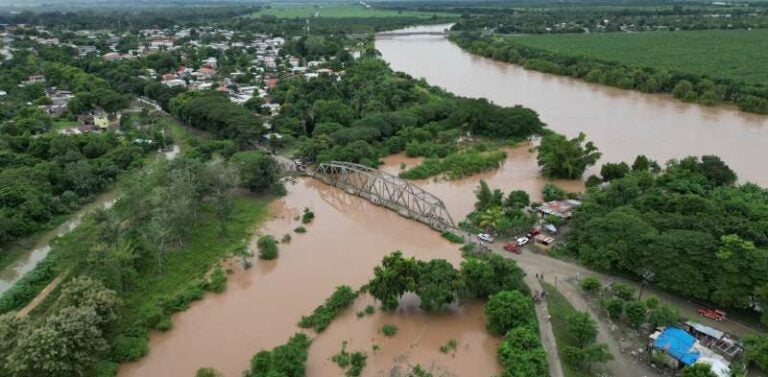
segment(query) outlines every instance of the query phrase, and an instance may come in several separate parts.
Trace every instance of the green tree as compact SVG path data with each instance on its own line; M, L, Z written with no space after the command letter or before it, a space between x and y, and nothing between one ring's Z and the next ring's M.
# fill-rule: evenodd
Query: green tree
M568 331L574 345L581 348L586 347L586 346L595 342L598 332L596 321L586 312L574 312L566 318Z
M661 304L656 308L651 311L648 316L648 321L652 327L671 326L677 325L680 320L680 315L677 309L665 304Z
M239 170L241 182L251 191L259 193L263 193L276 185L280 176L280 170L276 161L264 153L259 151L246 151L237 153L232 156L231 161Z
M639 301L629 301L624 304L624 308L623 308L625 317L630 326L634 328L637 328L644 323L647 317L646 307Z
M745 357L759 366L764 370L768 370L768 335L760 335L755 334L744 337L744 345Z
M456 298L456 294L461 288L462 282L460 273L454 269L450 263L442 259L437 259L427 262L419 262L418 275L416 279L416 286L415 293L419 296L421 308L428 311L432 311L440 309L444 305L454 302Z
M609 299L604 302L604 307L610 318L615 319L619 319L623 313L624 307L624 300L615 297Z
M538 164L544 176L550 178L575 179L581 177L588 167L594 165L599 159L601 155L596 146L591 142L585 142L586 136L581 132L576 138L568 139L561 135L553 133L543 137L541 143L538 148Z
M602 284L599 279L593 276L590 276L583 279L580 284L581 288L586 292L594 294L599 292L602 288Z
M61 377L80 376L84 375L88 369L108 347L100 327L102 320L94 308L86 306L76 307L70 306L47 318L43 324L26 332L19 340L15 349L7 357L7 367L14 376L40 376Z
M486 326L489 331L496 335L502 335L511 329L517 327L530 325L533 320L532 318L533 308L531 299L516 291L502 291L490 296L485 306L484 311L486 318Z
M505 369L501 376L510 377L541 377L550 376L546 359L546 354L539 341L538 335L534 330L527 326L516 327L507 332L497 349L497 358L499 362Z
M381 302L384 310L391 311L397 309L400 297L407 292L413 292L416 288L416 281L418 270L418 266L416 262L413 258L404 258L401 252L398 251L384 257L381 265L374 268L374 277L368 284L368 292L375 298Z
M608 163L604 164L601 168L600 174L605 182L624 177L629 174L630 170L629 166L624 162L618 163Z
M705 363L697 363L692 365L684 367L680 375L682 377L717 377L718 375L712 371L711 366Z
M526 207L530 205L530 198L527 192L520 190L514 190L509 192L507 197L505 199L503 204L505 208L522 208Z

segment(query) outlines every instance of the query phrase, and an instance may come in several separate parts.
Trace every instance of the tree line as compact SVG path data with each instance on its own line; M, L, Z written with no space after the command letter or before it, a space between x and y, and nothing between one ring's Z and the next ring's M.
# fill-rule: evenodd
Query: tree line
M760 83L739 82L728 79L706 77L701 75L642 67L635 67L591 57L581 56L568 56L525 45L509 40L479 35L478 31L452 35L451 40L473 53L502 61L521 65L528 69L582 79L586 81L627 89L634 89L650 93L668 93L686 102L696 102L708 105L727 103L735 104L743 111L758 113L768 113L768 87Z
M582 199L582 205L574 214L566 249L587 265L600 270L629 273L637 277L652 276L651 284L670 291L727 308L750 309L758 303L765 308L768 298L768 221L766 209L768 191L754 184L736 184L736 174L716 156L691 157L667 162L664 169L641 155L629 168L603 169L603 173L612 172L607 185L599 185L589 189Z

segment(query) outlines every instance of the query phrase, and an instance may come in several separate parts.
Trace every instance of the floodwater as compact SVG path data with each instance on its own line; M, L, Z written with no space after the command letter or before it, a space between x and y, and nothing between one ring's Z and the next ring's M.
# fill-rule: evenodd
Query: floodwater
M173 330L150 334L150 354L135 363L121 365L119 377L190 376L200 367L215 367L229 377L239 376L255 353L284 343L295 332L301 315L309 313L343 283L357 288L366 283L383 256L397 249L423 260L443 258L457 265L461 257L456 247L425 226L312 179L299 179L288 187L288 195L272 203L270 210L275 217L254 232L280 237L292 233L292 242L280 245L280 257L274 261L258 261L247 271L235 264L225 294L209 295L184 312L173 315ZM767 158L761 147L768 139L768 118L730 110L680 103L665 96L644 94L584 83L575 80L538 73L465 53L440 36L393 36L377 38L377 47L395 70L404 71L463 96L486 97L501 105L522 104L536 109L550 128L570 136L584 130L603 152L603 161L630 160L641 153L661 161L687 155L718 154L735 169L742 179L768 185L768 171L755 162ZM364 376L386 376L419 364L436 375L485 376L500 373L494 350L498 341L484 330L481 303L471 303L440 313L422 313L413 297L406 297L397 313L383 313L357 318L355 313L374 301L365 295L331 324L324 333L314 336L307 365L307 376L334 376L343 374L329 359L348 341L347 351L364 351L369 355ZM539 177L531 142L506 149L508 157L500 169L456 181L426 180L414 182L442 199L457 222L473 208L475 187L482 178L493 188L526 190L537 201L545 181ZM415 165L421 160L398 155L385 158L381 169L396 175L402 167ZM310 207L317 216L305 235L292 232L304 207ZM395 324L401 331L390 339L378 333L383 324ZM584 185L579 181L556 181L568 191L581 191ZM438 350L452 338L458 342L457 350L445 355ZM626 369L625 374L641 373Z
M541 201L541 188L548 182L554 183L568 192L580 192L584 190L584 182L577 180L548 180L540 176L535 153L531 152L534 145L530 142L525 142L513 147L504 149L507 154L507 158L499 169L473 175L459 180L429 179L410 181L441 199L456 223L461 220L474 208L474 191L478 186L480 180L485 180L492 189L501 189L506 193L513 190L523 190L527 192L533 201ZM408 168L418 165L422 158L410 158L401 153L383 158L384 163L380 169L394 175L398 174L403 167Z
M116 195L114 191L109 191L96 197L94 201L84 206L73 214L69 219L55 228L46 232L37 239L32 247L10 265L0 271L0 295L11 287L28 272L32 270L37 264L47 256L51 249L50 242L55 238L70 232L80 224L84 215L97 208L101 208L108 209L114 204Z
M300 179L287 187L288 195L272 203L270 210L274 217L257 232L274 235L278 239L289 232L293 235L290 243L280 245L280 257L273 261L254 260L254 267L246 271L235 265L225 294L209 295L186 311L173 316L173 329L165 333L153 333L150 337L150 353L139 362L122 365L118 376L191 376L200 367L213 366L228 376L239 376L255 353L282 344L299 329L296 324L302 315L308 314L331 294L336 286L345 284L357 289L368 281L382 257L397 249L423 260L443 258L457 265L461 259L457 246L448 242L426 226L399 216L395 213L312 179ZM355 309L346 311L323 333L316 337L311 348L307 367L309 376L331 376L343 374L328 359L340 350L343 341L349 341L348 351L365 350L370 355L364 376L386 375L393 368L404 368L418 364L434 371L449 371L461 376L492 375L499 372L495 356L496 339L487 333L483 324L482 305L473 303L438 314L427 314L420 311L413 300L405 300L398 313L377 313L358 320L355 313L373 301L368 297L361 297L355 304ZM307 234L296 234L291 231L301 223L296 218L306 206L316 213L316 220L307 226ZM400 330L396 337L384 339L377 331L386 323L395 324ZM438 348L454 338L460 345L454 356L440 353ZM378 352L371 351L374 343L381 348Z
M526 70L518 66L476 56L462 50L442 36L427 35L405 36L379 36L376 40L376 47L394 70L404 72L461 96L487 98L497 104L508 106L520 104L536 110L548 127L571 137L583 132L598 146L603 155L601 162L632 161L637 154L644 154L661 162L690 155L717 154L736 171L742 181L749 181L768 186L768 171L763 164L768 158L768 116L743 113L731 108L706 106L684 103L665 95L648 94L592 84L569 78ZM447 25L415 27L413 30L442 31Z

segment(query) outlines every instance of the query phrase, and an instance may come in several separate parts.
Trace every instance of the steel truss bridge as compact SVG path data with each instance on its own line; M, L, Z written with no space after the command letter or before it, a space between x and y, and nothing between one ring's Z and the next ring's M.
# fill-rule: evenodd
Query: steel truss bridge
M455 224L442 200L419 187L390 174L367 167L363 165L346 162L333 161L325 163L321 163L311 175L329 185L340 188L353 195L361 197L373 203L390 209L405 217L419 221L437 230L456 229Z

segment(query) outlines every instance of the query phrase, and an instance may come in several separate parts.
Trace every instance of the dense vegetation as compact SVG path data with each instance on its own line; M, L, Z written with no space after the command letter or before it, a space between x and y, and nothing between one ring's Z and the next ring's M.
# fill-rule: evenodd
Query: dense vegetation
M715 156L668 161L663 171L655 172L641 156L626 176L611 180L609 185L589 190L583 198L583 204L574 215L571 232L568 237L568 250L589 266L600 270L628 272L641 277L649 271L653 273L651 283L661 288L700 300L710 301L724 307L751 308L757 300L765 303L768 280L768 206L768 191L753 184L735 185L736 176L725 163Z
M546 354L540 343L536 329L537 325L528 288L523 282L524 273L512 260L493 254L464 259L458 271L445 260L438 259L427 262L404 257L399 251L384 257L382 264L374 269L374 275L365 288L372 296L381 302L383 310L392 311L398 308L400 297L406 293L414 293L420 298L422 308L429 311L439 310L445 305L459 300L488 299L485 308L486 326L492 334L504 337L497 349L497 357L504 370L502 376L536 377L548 375ZM397 329L382 329L382 333L391 332L393 336Z
M67 343L73 354L86 356L71 359L68 353L46 353L40 356L0 360L0 368L20 371L10 375L29 375L30 368L47 368L34 375L113 374L118 362L138 359L147 352L147 336L150 329L168 330L171 326L170 314L186 309L192 301L201 299L206 290L223 291L225 277L219 269L206 279L211 266L225 256L241 250L253 223L265 215L265 205L250 200L233 198L229 191L237 184L237 171L222 160L203 162L182 157L169 162L161 160L153 164L152 168L135 175L122 190L122 195L112 209L99 211L88 217L80 227L60 239L46 259L21 281L0 298L0 309L4 312L21 308L57 275L74 278L73 283L65 283L62 293L51 297L57 301L42 314L46 321L25 327L30 334L49 331L43 326L61 326L55 322L60 314L70 322L75 310L80 310L78 300L65 300L67 288L84 278L96 283L88 285L99 287L97 297L114 296L118 304L114 304L113 315L95 330L84 324L101 320L82 318L83 326L52 333L49 337L53 343L82 339L81 343ZM10 354L24 350L24 343L12 344ZM50 362L41 363L41 357L49 358Z
M272 95L272 100L283 105L280 114L274 117L272 122L278 130L293 137L297 156L310 161L342 160L376 166L381 156L406 150L409 155L431 157L425 163L426 167L418 167L416 171L404 173L406 177L421 178L448 171L448 175L470 174L497 165L500 155L468 151L456 146L458 136L467 132L482 137L511 139L524 138L541 131L543 125L534 111L521 107L502 108L483 100L454 98L438 89L399 73L393 73L382 60L364 58L348 63L343 80L321 77L310 81L295 79L280 80ZM453 162L455 166L445 167Z
M339 286L323 305L318 306L311 315L302 317L298 325L303 328L312 328L319 333L323 332L334 318L343 310L353 303L357 297L357 293L348 286Z
M305 374L305 366L310 344L310 340L305 334L297 333L289 339L287 343L274 348L270 351L259 351L251 360L250 370L243 372L243 377L270 377L274 376L297 377L303 377Z
M460 225L470 231L481 231L507 236L511 236L526 232L536 221L535 216L527 210L530 204L530 199L527 193L521 190L514 190L505 195L500 189L492 189L482 179L475 193L476 197L475 208Z
M399 251L384 257L381 266L375 267L373 279L367 284L366 291L380 301L384 310L391 311L397 309L400 297L407 292L418 295L421 301L421 307L426 310L439 310L445 305L453 303L458 299L485 298L496 292L504 290L515 290L526 292L526 288L522 281L523 274L514 261L494 255L490 255L482 259L469 259L463 262L461 270L457 270L447 261L438 259L426 262L404 257Z
M605 2L599 4L586 2L581 4L577 3L543 4L537 3L533 7L520 2L511 7L500 4L483 7L467 7L449 10L463 14L452 30L476 30L490 27L494 32L502 34L541 34L638 32L719 29L755 29L768 27L768 9L764 4L753 3L748 6L695 3L681 4L671 4L667 2L629 3Z
M128 106L127 97L116 92L105 82L76 68L57 63L44 62L34 55L24 55L5 64L0 79L0 87L9 93L0 100L0 187L0 244L5 244L46 228L91 199L114 181L120 173L142 165L143 154L156 148L152 145L135 143L136 139L153 140L163 146L165 142L159 128L135 128L130 121L121 124L122 135L104 134L63 135L58 133L59 123L78 125L73 118L82 111L96 107L114 111ZM50 101L44 93L42 84L20 85L22 78L45 71L49 84L73 91L74 96L63 115L56 120L32 106ZM147 120L138 113L133 119L140 125ZM0 253L0 262L5 257Z
M736 104L741 110L760 113L768 113L768 87L765 83L765 69L753 67L755 62L765 60L764 51L768 51L765 44L765 31L713 31L709 32L670 33L653 33L569 36L539 36L507 38L480 36L476 33L466 33L453 36L452 40L471 52L499 60L522 65L526 68L554 74L570 76L591 82L652 93L670 93L685 101L707 104L730 103ZM742 63L733 63L736 58Z
M563 361L564 375L569 376L585 376L592 375L592 369L596 364L608 361L613 358L609 352L606 344L596 342L598 331L596 322L588 313L578 311L569 303L565 297L549 284L543 282L543 287L547 295L546 303L551 319L554 334L557 340L558 351Z

